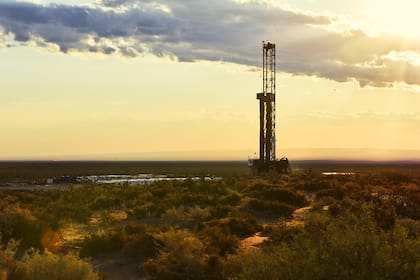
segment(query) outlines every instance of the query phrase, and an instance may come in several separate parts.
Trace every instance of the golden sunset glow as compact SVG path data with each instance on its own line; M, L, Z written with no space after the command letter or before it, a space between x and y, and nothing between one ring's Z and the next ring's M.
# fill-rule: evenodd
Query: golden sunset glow
M342 1L324 0L268 1L180 1L159 0L154 2L125 0L119 1L10 1L0 1L0 131L0 159L84 159L88 158L173 159L244 159L258 151L258 105L254 95L261 90L261 41L269 40L277 43L277 127L278 157L285 154L302 158L321 157L326 148L337 152L336 157L349 156L345 149L379 149L371 158L413 158L420 146L420 28L420 2L412 0L389 1L369 0Z
M381 32L389 32L393 34L411 37L418 37L420 34L420 18L419 14L420 8L420 2L416 0L385 1L377 0L371 0L369 1L364 1L366 4L366 10L364 14L366 16L366 20L376 29Z

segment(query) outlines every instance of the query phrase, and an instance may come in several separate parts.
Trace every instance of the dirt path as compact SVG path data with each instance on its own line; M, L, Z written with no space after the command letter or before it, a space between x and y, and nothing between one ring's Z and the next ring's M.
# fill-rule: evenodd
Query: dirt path
M297 208L292 214L290 220L286 221L286 225L291 227L298 226L303 226L306 217L309 212L312 208L312 206L306 206L308 207ZM247 251L258 246L263 243L270 240L268 236L264 236L262 232L259 232L254 235L247 238L241 240L241 249ZM305 197L310 203L314 202L314 196L309 193L304 193Z
M241 244L240 246L242 250L247 251L269 240L269 237L265 236L263 236L261 232L259 232L254 235L245 239L241 240Z
M293 212L292 217L289 221L286 222L286 225L291 227L296 226L303 226L306 216L308 213L312 208L311 206L307 206L309 207L305 207L297 209Z

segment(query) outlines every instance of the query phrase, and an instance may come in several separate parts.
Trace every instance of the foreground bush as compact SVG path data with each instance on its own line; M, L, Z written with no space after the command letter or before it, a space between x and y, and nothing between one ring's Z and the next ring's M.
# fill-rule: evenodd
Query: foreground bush
M152 257L157 254L156 241L152 234L152 229L146 226L130 224L109 230L92 234L86 237L82 244L82 248L79 254L83 257L92 257L111 254L115 253L123 249L132 257L139 258L145 257L146 258Z
M11 239L20 240L20 244L25 248L34 247L38 248L42 248L41 240L44 232L47 230L46 226L33 215L30 210L21 208L17 206L13 206L8 208L3 209L0 214L0 233L4 241L7 241Z
M209 250L216 254L223 256L236 253L237 250L240 244L240 241L238 237L228 232L224 232L218 227L209 227L205 229L202 235L202 238L205 239L209 246Z
M317 214L310 217L303 231L295 235L292 239L288 238L264 251L255 253L246 260L239 278L240 279L356 279L420 279L420 268L418 264L420 257L420 240L416 237L410 237L407 230L401 226L397 226L388 231L384 231L374 220L371 213L366 209L356 215L348 212L339 217L333 218L326 215Z
M17 242L12 239L7 242L7 244L3 245L0 246L0 279L7 279L7 275L15 271L16 267L16 263L15 258L19 245L19 242ZM0 242L2 238L0 235Z
M17 265L17 271L12 279L33 280L72 280L76 279L81 280L95 280L100 279L98 274L93 271L92 264L73 255L67 255L63 256L55 255L46 251L43 253L35 252L31 253L27 253Z
M205 250L205 244L187 231L180 230L178 231L169 231L169 232L156 235L161 245L159 256L155 259L150 260L144 264L144 268L149 275L151 279L169 279L173 280L180 279L180 280L189 279L193 280L198 279L221 279L219 272L220 261L218 257L207 254Z

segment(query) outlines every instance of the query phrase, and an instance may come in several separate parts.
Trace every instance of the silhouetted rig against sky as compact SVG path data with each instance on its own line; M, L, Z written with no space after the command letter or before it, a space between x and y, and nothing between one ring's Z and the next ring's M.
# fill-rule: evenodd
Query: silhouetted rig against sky
M254 174L260 174L265 172L274 171L280 173L288 173L291 171L288 159L284 157L279 160L276 157L276 134L275 130L276 124L276 45L270 42L263 42L263 90L261 93L257 93L257 99L259 100L260 120L259 145L259 159L252 159L248 161L252 169Z

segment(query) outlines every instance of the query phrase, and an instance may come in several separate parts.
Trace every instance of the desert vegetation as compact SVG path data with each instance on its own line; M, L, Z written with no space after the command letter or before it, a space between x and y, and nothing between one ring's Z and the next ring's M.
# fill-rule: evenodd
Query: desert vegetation
M251 177L239 174L227 176L221 181L158 182L150 186L107 186L87 185L62 189L0 190L0 232L1 236L0 267L0 279L253 279L416 279L420 276L419 253L420 177L399 172L387 170L383 172L368 172L351 176L324 176L311 172L303 171L288 175L267 174L261 177ZM266 241L255 246L243 246L243 240L257 234L264 237ZM299 223L293 223L297 209L308 209L304 216L299 218Z

